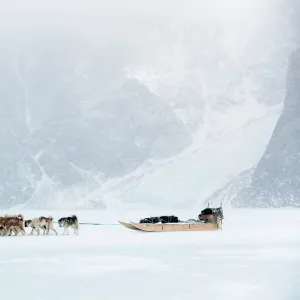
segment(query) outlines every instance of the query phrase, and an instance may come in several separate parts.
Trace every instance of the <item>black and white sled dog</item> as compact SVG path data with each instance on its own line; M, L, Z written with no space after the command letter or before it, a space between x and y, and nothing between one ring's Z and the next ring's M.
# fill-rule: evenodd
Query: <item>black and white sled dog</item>
M79 224L78 219L76 215L73 215L69 217L63 217L58 220L59 227L63 227L64 229L63 235L64 234L67 232L68 235L69 233L68 228L70 227L74 229L74 234L77 234L78 236L79 230Z

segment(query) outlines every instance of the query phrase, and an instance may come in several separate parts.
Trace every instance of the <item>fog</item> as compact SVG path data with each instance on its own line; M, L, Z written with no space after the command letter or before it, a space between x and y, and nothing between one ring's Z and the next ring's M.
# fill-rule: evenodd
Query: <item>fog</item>
M191 64L195 64L194 60L202 54L214 57L221 54L228 55L239 67L243 67L250 61L259 61L269 59L278 54L289 40L294 38L292 24L289 18L294 8L283 0L247 1L230 0L200 1L138 1L134 0L124 1L55 1L45 2L29 0L31 1L11 1L2 5L0 15L1 32L5 37L4 49L8 47L9 54L20 52L24 45L29 46L33 42L38 43L41 34L44 37L61 34L80 39L86 48L100 50L107 49L104 60L112 60L111 64L118 64L121 69L131 68L133 72L141 72L141 76L153 78L167 73L173 75L172 83L176 85L183 75L182 73L191 69ZM49 39L48 50L54 47ZM158 78L159 82L165 81L165 78Z
M49 206L59 198L70 206L77 201L81 203L102 201L103 195L93 196L99 185L102 189L110 180L120 180L155 159L161 161L172 159L190 147L201 148L209 141L236 129L259 115L258 110L245 112L245 107L276 107L283 104L289 55L297 48L297 28L294 15L297 4L281 0L251 1L226 0L204 1L89 1L14 1L6 2L2 0L0 14L0 91L1 141L0 203L6 206L28 203L34 206ZM236 125L232 121L243 113L243 122ZM265 145L260 143L256 145L261 153ZM254 165L256 160L252 159L244 165ZM234 175L225 173L220 177L225 178ZM187 178L185 188L190 189Z

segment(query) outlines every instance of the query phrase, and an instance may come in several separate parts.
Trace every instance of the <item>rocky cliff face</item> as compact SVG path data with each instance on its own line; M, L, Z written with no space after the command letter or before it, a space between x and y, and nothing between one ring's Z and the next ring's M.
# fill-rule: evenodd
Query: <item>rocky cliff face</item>
M28 202L34 207L51 206L49 197L56 191L63 191L77 185L83 189L97 187L111 178L127 175L149 159L162 159L178 153L187 147L192 142L190 134L181 121L167 104L144 85L133 79L129 79L112 65L108 66L89 47L89 51L81 45L81 39L65 39L59 35L52 39L47 36L47 40L53 44L50 52L46 43L38 45L31 43L28 52L22 49L23 56L9 60L5 57L0 58L0 120L1 124L0 131L1 144L0 153L0 205L4 208ZM76 45L75 49L70 50L67 45ZM69 50L72 54L68 55Z
M300 206L300 49L291 55L287 81L286 94L284 104L284 108L265 152L258 164L253 175L251 185L243 189L233 201L234 206L266 207L271 206L279 207L284 206Z

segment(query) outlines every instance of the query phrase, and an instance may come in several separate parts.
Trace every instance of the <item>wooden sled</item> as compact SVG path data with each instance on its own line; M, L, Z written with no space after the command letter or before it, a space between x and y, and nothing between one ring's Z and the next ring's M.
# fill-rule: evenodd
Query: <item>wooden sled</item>
M128 223L119 221L119 223L127 228L134 230L139 230L149 232L160 232L183 231L212 231L221 230L222 228L223 212L222 207L213 208L209 208L204 209L198 217L201 222L197 222L197 221L189 223L185 223L181 222L177 223L151 223L151 218L148 219L150 220L142 219L148 223L140 223L132 222Z
M131 227L129 223L120 222L120 225L121 224L127 228L135 230L139 230L149 232L160 232L181 231L214 231L219 230L221 229L219 225L218 224L210 223L175 223L155 224L139 223L131 222Z

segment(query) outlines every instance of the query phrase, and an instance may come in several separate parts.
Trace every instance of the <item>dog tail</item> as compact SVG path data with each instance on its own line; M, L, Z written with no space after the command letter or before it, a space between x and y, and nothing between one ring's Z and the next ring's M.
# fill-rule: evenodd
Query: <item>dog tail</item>
M24 221L24 216L21 214L19 214L17 215L18 219L22 219L20 220Z
M71 217L74 221L76 225L77 229L79 226L79 224L78 219L76 215L72 215Z
M76 221L78 221L78 219L76 215L73 215L70 217Z

